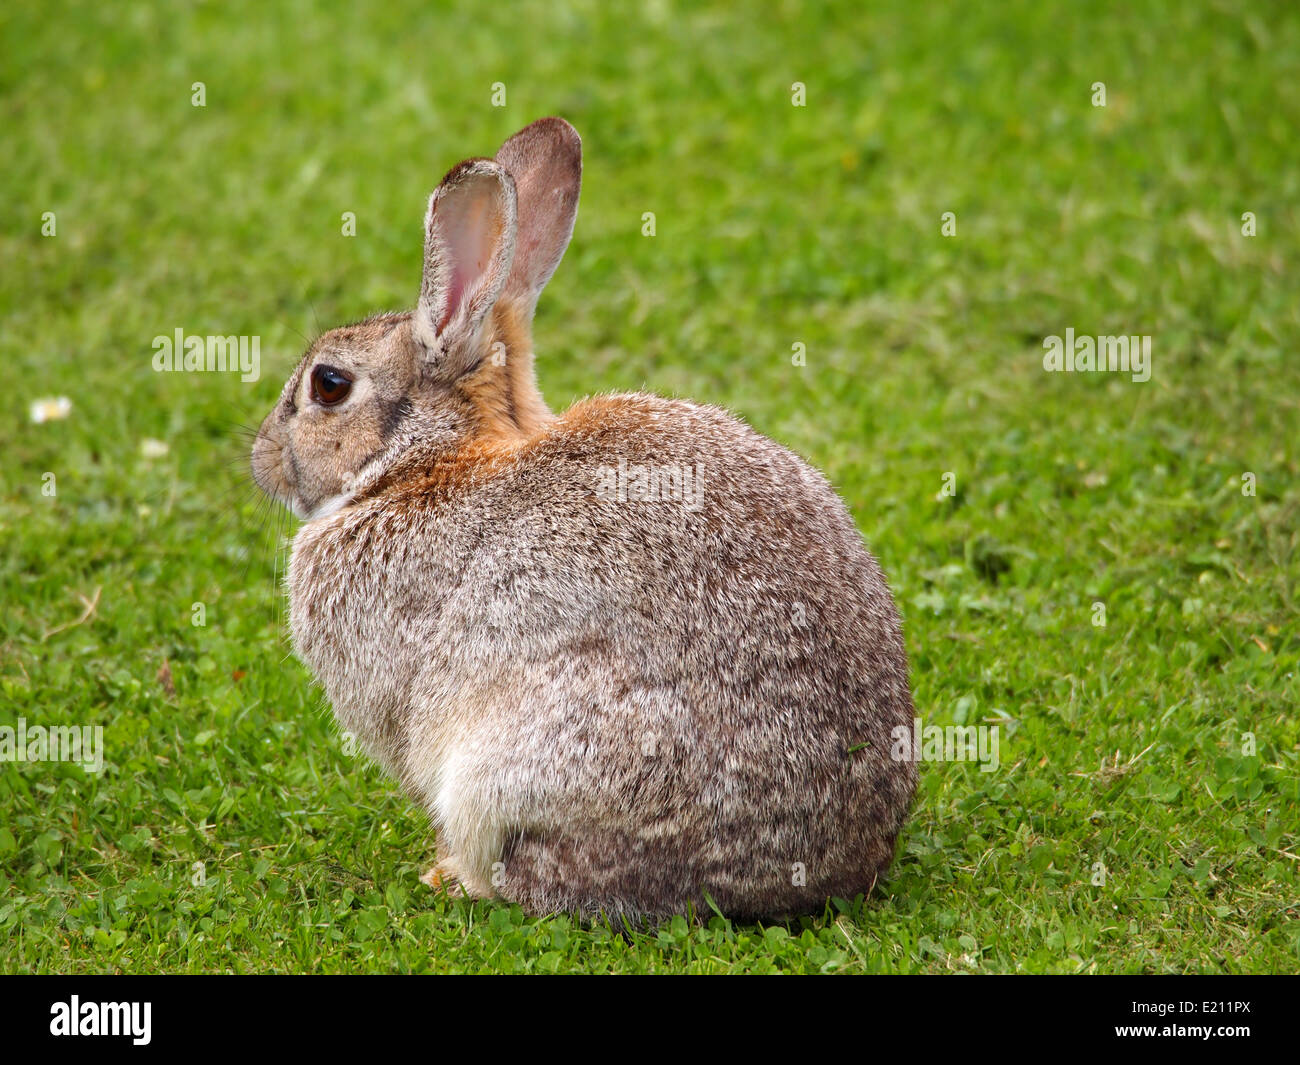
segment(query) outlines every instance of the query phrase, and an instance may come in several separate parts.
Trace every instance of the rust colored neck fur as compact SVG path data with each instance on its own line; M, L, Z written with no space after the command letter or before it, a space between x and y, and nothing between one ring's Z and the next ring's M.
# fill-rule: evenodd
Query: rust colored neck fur
M454 448L433 454L417 446L401 457L362 494L361 498L394 492L409 503L436 504L461 494L484 477L490 476L541 435L556 420L539 393L534 379L530 316L519 304L502 300L494 309L487 325L486 355L480 365L455 385L474 409L476 425Z
M553 418L537 387L533 369L533 355L530 322L526 311L518 302L503 300L494 307L488 328L487 354L479 368L459 383L459 388L473 405L479 416L478 439L496 439L504 443L516 442L536 436Z

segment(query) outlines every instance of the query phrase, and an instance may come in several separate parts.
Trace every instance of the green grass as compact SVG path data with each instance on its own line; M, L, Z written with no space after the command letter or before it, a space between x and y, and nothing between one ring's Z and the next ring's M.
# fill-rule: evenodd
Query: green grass
M1290 3L887 5L787 3L765 18L656 2L639 16L589 1L569 8L384 2L366 13L301 4L36 4L27 0L0 12L0 263L3 491L0 497L0 724L102 724L109 763L98 777L63 764L0 763L0 967L3 971L1272 972L1300 967L1297 670L1300 198L1300 16ZM917 705L928 723L1002 723L1001 769L928 763L891 875L867 899L836 903L823 916L765 928L711 919L629 936L436 897L415 880L433 847L426 819L378 772L343 751L325 704L287 648L274 538L289 529L241 494L239 424L257 425L315 331L416 300L424 200L448 166L546 113L565 114L583 133L587 165L576 238L538 313L539 378L553 407L594 391L643 388L725 405L828 472L887 571L904 614ZM1044 373L1041 342L1065 331L1153 336L1153 379ZM151 372L152 338L175 330L261 336L263 378ZM30 424L32 399L69 396L67 420ZM166 457L143 457L147 438L168 442ZM340 235L342 211L357 213L357 236ZM806 82L807 106L791 106L792 82ZM207 107L190 106L194 81L206 83ZM40 235L44 211L56 212L57 237ZM942 212L956 212L957 235L940 234Z

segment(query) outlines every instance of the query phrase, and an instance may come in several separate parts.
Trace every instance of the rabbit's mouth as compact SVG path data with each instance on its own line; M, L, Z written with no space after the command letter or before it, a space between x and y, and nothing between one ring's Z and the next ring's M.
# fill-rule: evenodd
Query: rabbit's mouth
M253 479L258 486L269 498L285 506L300 518L314 509L300 495L296 468L290 448L269 438L264 434L260 434L254 443L250 460L250 468Z
M309 498L302 492L291 448L260 437L254 444L250 463L253 479L268 497L286 507L302 521L315 521L336 513L350 502L355 494L350 485L351 477L345 477L344 490L315 499Z
M284 474L284 447L271 442L260 432L254 443L250 458L250 471L254 481L265 494L278 502L288 504L293 489Z

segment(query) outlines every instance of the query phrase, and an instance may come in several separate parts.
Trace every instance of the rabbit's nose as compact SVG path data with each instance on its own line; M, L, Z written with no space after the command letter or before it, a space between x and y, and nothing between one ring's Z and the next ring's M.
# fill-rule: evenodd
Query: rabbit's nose
M284 444L260 435L254 444L250 460L250 468L254 481L264 493L279 502L288 502L294 493L297 472L290 451Z

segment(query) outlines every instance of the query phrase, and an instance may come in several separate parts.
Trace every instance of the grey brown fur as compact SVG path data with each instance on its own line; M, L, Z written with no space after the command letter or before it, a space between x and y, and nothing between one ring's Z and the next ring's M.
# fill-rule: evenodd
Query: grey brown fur
M882 574L830 484L802 460L719 409L641 394L594 397L555 417L535 390L529 324L538 293L558 264L572 229L581 167L577 134L559 119L543 119L507 142L495 161L473 160L476 187L468 216L446 214L463 197L434 195L426 228L426 273L419 309L326 334L312 346L259 434L252 461L258 484L308 518L295 537L288 579L294 647L325 689L338 719L431 815L437 835L435 881L473 896L501 896L529 910L656 919L713 904L732 917L768 917L822 909L827 898L868 892L888 863L915 787L915 765L890 758L890 730L910 727L913 713L898 615ZM622 461L625 469L698 470L698 502L610 497L610 478ZM329 410L313 401L307 381L319 362L355 375L351 398Z

